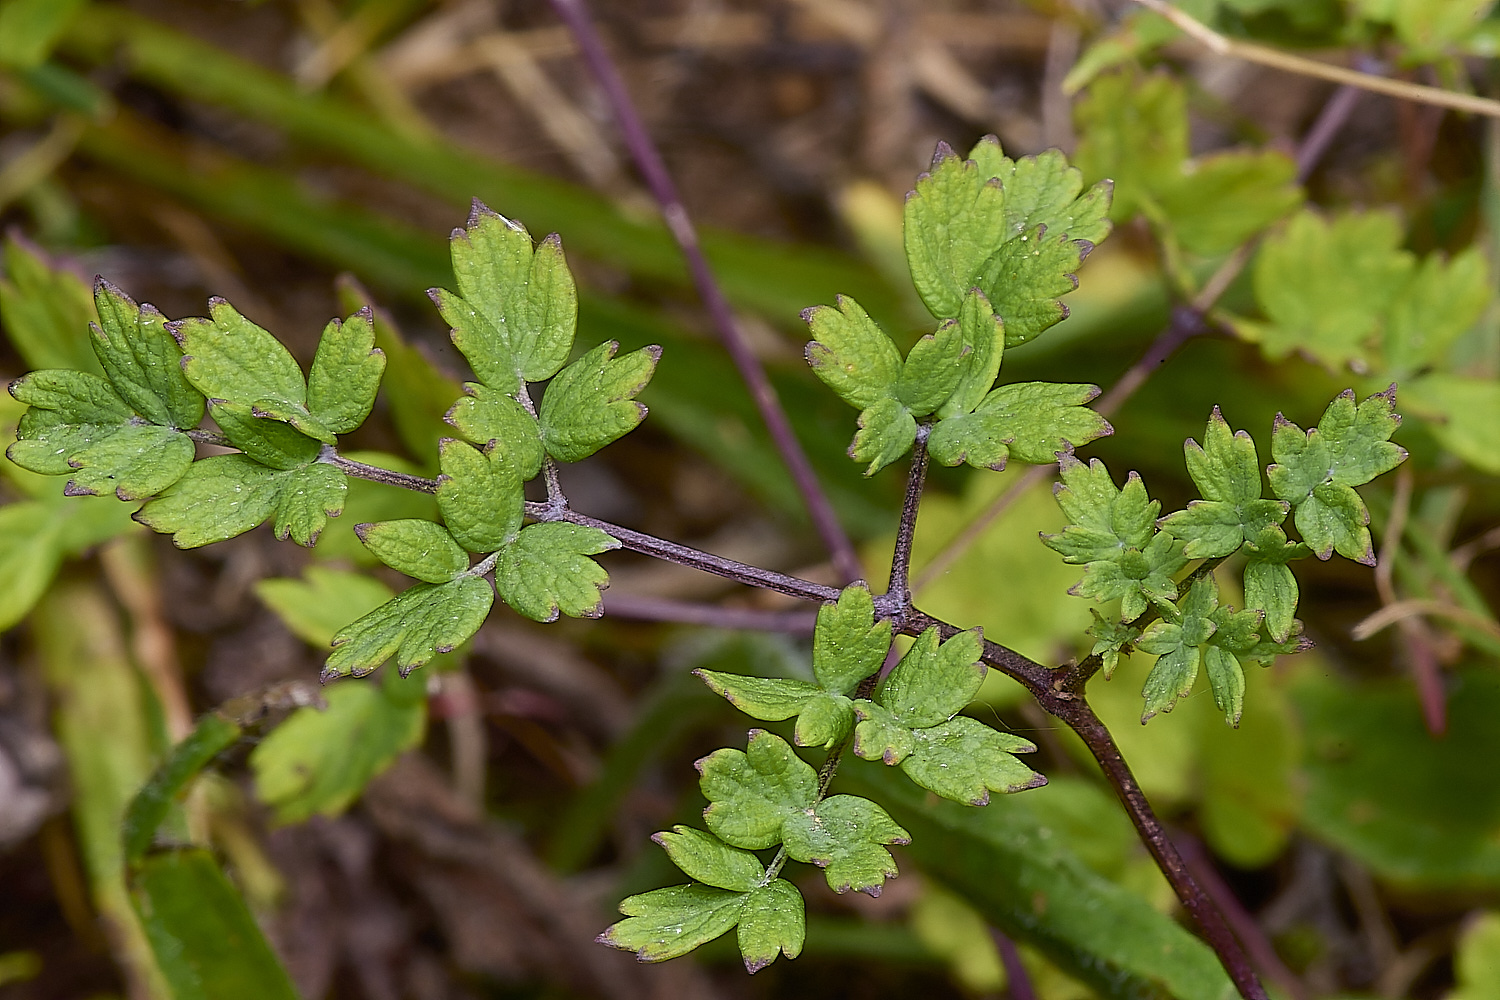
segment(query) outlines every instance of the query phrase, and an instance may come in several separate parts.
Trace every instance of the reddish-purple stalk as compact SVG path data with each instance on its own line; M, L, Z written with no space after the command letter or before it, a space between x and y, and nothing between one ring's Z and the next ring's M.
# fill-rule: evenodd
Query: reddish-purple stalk
M591 18L583 0L551 0L554 9L573 34L583 60L603 92L627 148L671 232L686 258L695 287L723 344L747 386L779 454L787 466L817 532L829 552L836 571L845 583L859 579L863 570L852 542L843 528L796 435L763 366L741 332L729 304L701 248L698 235L671 176Z
M1006 974L1007 990L1011 1000L1038 1000L1028 972L1022 961L1014 941L1007 935L995 927L990 929Z

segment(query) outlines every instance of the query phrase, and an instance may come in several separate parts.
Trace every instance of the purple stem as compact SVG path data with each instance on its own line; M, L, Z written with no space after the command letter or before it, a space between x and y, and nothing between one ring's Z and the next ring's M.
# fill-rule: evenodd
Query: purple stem
M930 424L918 428L894 550L886 597L900 609L908 607L912 601L909 577L914 534L928 466L927 438L930 432Z
M605 613L610 616L634 620L699 625L724 629L774 632L811 637L816 621L816 613L807 611L769 611L757 609L724 607L655 597L612 593L605 595Z
M991 928L991 934L996 944L1007 977L1007 992L1012 1000L1037 1000L1037 995L1013 940L997 928Z
M551 0L554 9L573 34L585 63L603 91L630 153L688 263L695 286L724 345L751 394L770 435L804 501L815 528L831 556L835 570L846 584L862 577L862 568L852 543L842 527L797 438L765 370L738 328L733 312L704 255L697 234L669 172L633 102L621 76L593 24L583 0Z

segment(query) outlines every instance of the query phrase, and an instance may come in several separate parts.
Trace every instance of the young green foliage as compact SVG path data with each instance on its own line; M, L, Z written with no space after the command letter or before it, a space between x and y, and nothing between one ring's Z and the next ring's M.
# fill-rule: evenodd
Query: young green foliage
M99 324L89 324L94 336L88 338L104 378L84 371L55 369L35 372L10 384L11 395L29 407L18 425L17 440L6 453L17 465L39 474L71 476L64 492L74 496L113 492L122 500L138 500L161 493L185 475L194 458L194 445L183 431L196 427L204 413L204 397L185 381L163 316L150 305L141 306L103 279L95 284L94 298Z
M1070 522L1060 534L1042 536L1045 544L1061 554L1066 562L1085 565L1085 575L1068 593L1101 601L1121 599L1121 620L1132 621L1145 612L1149 602L1172 602L1178 595L1173 576L1188 563L1181 544L1169 535L1155 531L1155 519L1160 502L1150 500L1137 473L1130 473L1123 488L1116 488L1104 464L1095 458L1087 466L1068 452L1059 456L1061 482L1054 489L1055 498Z
M600 345L560 372L548 386L538 414L542 440L548 454L562 462L580 461L632 430L645 418L648 409L634 398L649 382L662 350L654 345L616 359L617 342L611 341Z
M709 829L727 844L751 851L782 844L791 858L823 866L828 886L841 893L852 889L878 897L885 879L897 873L886 845L907 843L910 837L876 804L847 795L819 799L817 775L781 738L761 730L752 730L746 752L724 748L697 762L701 790L710 803L704 814Z
M1246 431L1232 432L1216 405L1210 418L1203 446L1189 437L1184 448L1188 471L1204 499L1190 502L1187 509L1162 518L1158 527L1185 542L1183 554L1190 559L1225 557L1237 551L1246 540L1260 537L1266 530L1283 522L1291 508L1285 501L1262 499L1261 472L1254 442Z
M875 621L873 599L867 585L860 581L844 589L837 601L820 607L814 632L813 670L817 683L781 678L758 678L699 669L694 671L707 685L747 715L765 721L779 721L796 716L795 744L830 748L842 742L854 726L854 703L849 697L861 681L879 671L890 647L892 628L890 620Z
M496 587L505 602L520 613L541 622L555 621L560 612L573 617L597 618L603 614L602 591L608 586L608 573L588 556L620 548L620 543L600 529L564 523L546 523L527 526L500 553L495 568Z
M447 653L474 635L487 616L494 601L494 590L486 579L461 573L445 584L419 583L342 629L333 639L334 650L321 673L324 682L343 676L364 677L393 656L403 676L441 653Z
M642 961L653 962L678 957L738 926L738 943L747 971L753 974L773 962L781 953L792 959L800 955L806 931L803 897L791 883L781 878L768 879L766 869L755 855L729 846L710 835L682 825L652 837L682 871L696 880L693 884L662 889L627 898L619 906L626 919L612 926L597 938L601 943L635 952Z
M1388 440L1401 422L1394 410L1396 385L1392 384L1386 391L1371 396L1356 406L1353 390L1347 390L1332 402L1315 428L1305 431L1278 414L1273 432L1272 451L1276 463L1268 468L1268 477L1275 494L1292 505L1294 522L1304 541L1318 558L1326 561L1334 550L1346 557L1373 567L1375 559L1368 527L1369 511L1354 489L1395 468L1407 458L1406 450Z
M914 782L946 798L975 805L986 805L991 791L1007 793L1043 785L1046 781L1012 755L1036 751L1035 745L956 714L971 701L984 680L985 668L980 661L983 640L978 630L965 631L940 644L936 626L924 631L875 693L875 700L857 700L853 709L861 720L855 730L854 752L863 758L900 766Z

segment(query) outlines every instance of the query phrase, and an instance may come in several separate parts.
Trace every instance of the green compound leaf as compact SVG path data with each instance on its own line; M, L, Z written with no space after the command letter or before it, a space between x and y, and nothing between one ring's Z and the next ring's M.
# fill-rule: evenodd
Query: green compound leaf
M234 537L273 517L278 539L292 538L299 545L312 546L330 516L341 514L347 485L345 477L331 466L316 464L293 470L273 470L243 455L225 455L194 462L182 479L156 499L149 501L134 518L156 531L173 534L173 543L181 548L192 548Z
M455 230L449 245L459 294L433 288L429 293L452 330L452 340L467 359L481 382L508 395L521 391L524 382L548 380L562 368L572 347L577 317L577 293L563 254L559 237L554 233L533 249L531 236L521 224L498 215L476 200L463 230Z
M947 720L969 703L983 682L986 670L980 660L983 650L982 632L978 628L959 633L940 645L936 626L924 630L875 693L880 705L902 724L910 728L926 728Z
M540 471L545 455L540 428L536 418L515 398L477 383L468 383L463 387L466 395L455 403L444 416L445 420L459 431L466 439L482 448L492 441L497 442L497 448L513 466L521 481L529 481Z
M333 444L336 436L307 410L307 390L301 370L287 349L273 335L244 317L226 301L216 297L209 300L210 318L188 318L165 325L183 351L182 370L189 383L206 397L250 407L256 416L267 416L284 421L323 443Z
M613 925L597 938L599 943L635 953L641 962L659 962L686 955L701 945L717 938L737 925L747 894L696 884L689 884L656 890L626 898L619 905L620 912L628 918Z
M652 837L666 852L674 864L695 881L719 888L739 892L748 892L760 885L766 874L765 868L754 854L728 846L713 835L679 824L670 832L659 832Z
M972 282L987 295L995 312L1003 321L1006 346L1013 347L1029 342L1069 315L1069 309L1058 299L1077 288L1076 272L1093 248L1093 244L1061 234L1051 236L1045 226L1038 227L1004 243L984 263Z
M1401 421L1395 410L1395 384L1384 392L1370 396L1356 406L1353 390L1347 390L1331 403L1316 427L1305 432L1278 413L1273 432L1272 452L1275 463L1266 470L1274 493L1293 506L1296 528L1319 559L1327 560L1333 551L1358 562L1374 566L1375 558L1368 528L1369 512L1354 488L1398 466L1407 456L1406 450L1388 440Z
M1194 581L1179 607L1176 621L1160 620L1152 623L1135 643L1137 649L1159 657L1146 679L1144 688L1145 708L1142 718L1143 724L1159 712L1170 712L1179 698L1187 696L1197 675L1203 648L1218 627L1212 616L1218 605L1216 584L1209 575Z
M204 398L183 376L180 351L166 328L165 317L151 305L142 306L103 278L95 279L94 300L100 324L91 324L93 349L109 381L128 406L154 424L182 429L195 428L204 416Z
M1084 193L1082 172L1069 164L1061 151L1053 149L1012 161L1005 156L996 137L988 134L975 145L969 155L985 174L1000 181L1005 197L1005 233L1007 239L1022 235L1041 224L1053 232L1097 244L1109 234L1111 226L1108 218L1112 185L1109 181L1099 182Z
M315 815L340 816L360 795L371 780L391 765L400 754L421 744L426 730L425 684L419 680L402 678L396 671L388 671L379 682L337 684L325 689L326 708L301 707L266 736L250 754L249 763L254 777L257 798L270 807L278 824L301 823Z
M357 525L355 530L361 542L384 564L420 581L436 584L446 583L469 569L468 555L446 528L433 522L420 519L406 519Z
M473 576L466 576L438 585L419 583L339 631L333 639L334 650L321 673L324 682L343 676L365 676L393 656L402 675L430 661L436 654L449 652L472 636L483 623L493 605L494 591L485 579Z
M853 711L860 721L855 729L855 737L852 749L857 756L869 760L879 759L888 766L894 766L903 762L915 747L912 729L905 725L888 710L877 703L861 700L853 704Z
M844 588L836 602L826 603L819 608L813 642L813 669L820 685L827 691L838 694L847 694L862 680L879 670L890 648L892 625L888 618L875 622L873 597L867 584L861 581Z
M1002 469L1011 455L1031 464L1051 464L1058 454L1113 433L1113 427L1101 416L1083 405L1098 396L1099 388L1088 384L1017 383L998 387L988 394L975 412L940 420L929 438L929 450L940 463L951 466L966 462L978 468Z
M1171 234L1184 250L1201 255L1218 255L1238 247L1258 232L1297 209L1304 199L1296 180L1296 164L1288 155L1274 151L1227 151L1189 161L1169 183L1159 185L1153 193L1162 214L1171 224Z
M894 395L903 371L903 362L895 346L884 332L852 298L840 295L836 297L837 309L826 306L811 307L802 313L802 318L809 326L814 339L806 345L805 355L815 374L849 404L862 410Z
M879 897L886 879L898 875L897 866L884 845L903 845L910 842L910 835L892 820L886 812L870 800L850 795L835 795L821 801L813 809L796 812L788 816L783 831L787 854L796 860L815 864L825 869L826 882L837 894L853 890Z
M1047 780L1012 755L1035 752L1036 747L1030 742L994 729L966 716L956 716L945 723L913 731L913 749L901 764L903 771L917 784L945 798L978 806L988 805L991 791L1006 794L1043 786Z
M937 411L941 418L950 418L971 412L980 405L993 386L1001 366L1005 344L1003 322L995 314L990 302L983 292L975 287L965 296L958 318L958 324L967 352L964 356L965 369L957 386L947 401Z
M324 329L307 379L307 406L312 416L331 432L337 434L349 433L361 425L371 412L386 365L386 356L375 344L373 310L368 305L341 323L338 319L331 320Z
M727 844L748 850L765 849L783 841L782 828L787 819L810 808L817 794L817 776L811 767L801 760L783 739L762 730L750 730L747 752L727 748L719 750L695 763L701 775L700 788L710 804L704 814L709 829Z
M1122 620L1129 622L1142 615L1150 600L1172 601L1178 592L1172 577L1188 563L1180 543L1166 533L1153 534L1158 502L1150 500L1137 473L1130 473L1123 488L1116 488L1103 463L1096 459L1086 466L1069 452L1060 456L1061 482L1054 489L1054 496L1071 523L1059 534L1042 536L1043 543L1061 554L1067 563L1085 564L1085 576L1069 590L1072 595L1102 600L1122 599Z
M443 439L440 443L440 473L436 499L445 522L457 542L472 552L492 552L515 540L522 524L524 499L522 482L510 464L495 460L499 448L486 454L457 439Z
M555 622L560 612L573 617L597 618L603 613L602 590L608 586L608 573L588 556L620 548L620 542L599 529L564 523L546 523L527 526L501 550L495 569L496 587L503 601L518 612L539 622Z
M966 345L958 322L950 320L943 323L936 332L920 338L908 354L896 387L896 397L915 416L926 416L947 401L967 372L968 365L964 354Z
M731 848L709 835L682 825L670 833L659 833L653 837L684 872L706 885L679 886L625 899L619 909L631 918L614 925L598 938L601 943L636 952L641 961L658 961L684 954L738 924L738 943L748 972L753 974L771 963L780 953L794 959L800 953L805 935L804 900L795 887L781 878L762 885L766 872L755 855Z
M289 470L304 467L318 459L322 447L319 442L280 420L257 415L249 405L212 400L210 409L211 415L229 441L257 463L279 470Z
M1394 214L1382 212L1343 215L1329 222L1309 211L1298 213L1282 231L1267 238L1258 255L1253 277L1257 300L1268 321L1265 325L1246 325L1242 332L1259 341L1264 352L1274 360L1297 350L1335 370L1353 361L1366 361L1368 347L1401 290L1407 286L1415 267L1415 257L1400 248L1404 240L1403 226Z
M972 160L961 160L946 143L939 143L929 171L919 176L914 191L908 194L904 209L904 239L906 255L916 289L932 314L940 319L957 317L967 291L974 286L982 265L1005 239L1005 199L999 180L990 177Z
M779 721L798 716L794 739L799 746L832 746L847 737L854 720L853 703L847 695L865 678L880 670L890 646L892 629L890 620L875 621L873 600L867 585L861 581L844 589L838 600L821 606L814 635L813 668L818 684L789 679L751 677L701 670L693 671L712 689L751 717L767 721Z
M4 278L0 278L0 317L5 325L8 339L31 369L66 369L102 374L96 355L88 343L87 329L98 317L88 286L68 269L53 265L44 251L21 236L18 229L6 234L3 247Z
M94 375L75 371L49 370L32 373L10 384L10 394L30 407L22 416L17 427L18 440L7 449L7 456L24 469L46 475L72 475L64 490L69 495L84 495L112 491L122 500L138 500L161 492L181 478L192 461L193 443L178 431L141 422L108 382Z
M1158 523L1160 528L1185 542L1184 554L1191 559L1226 557L1239 549L1243 542L1284 521L1291 508L1285 501L1261 500L1260 463L1253 440L1245 431L1232 432L1216 406L1212 413L1202 447L1190 437L1185 444L1186 467L1206 500L1190 502L1187 509L1167 516Z
M894 398L883 398L864 410L858 419L859 428L848 450L849 456L858 462L869 463L864 474L868 477L903 456L914 444L917 431L916 421L909 410Z
M792 960L801 954L805 936L805 906L802 896L795 886L783 879L777 879L766 885L755 889L747 895L740 914L738 929L738 943L747 972L752 974L769 965L781 954Z
M661 347L653 345L617 358L618 342L610 341L592 350L560 372L548 387L540 408L539 419L543 442L548 454L563 462L580 461L632 430L645 418L648 408L633 399L649 382L661 354Z

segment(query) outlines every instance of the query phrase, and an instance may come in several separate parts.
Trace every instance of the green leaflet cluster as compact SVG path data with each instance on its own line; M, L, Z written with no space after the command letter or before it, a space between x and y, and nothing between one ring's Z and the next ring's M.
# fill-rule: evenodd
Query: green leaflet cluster
M616 358L618 345L609 341L567 365L576 332L577 292L556 234L535 245L524 227L475 202L465 228L453 232L451 251L458 292L435 288L429 293L478 379L444 417L463 436L440 441L437 501L443 524L410 518L357 526L360 541L382 562L420 582L337 633L323 676L366 674L392 656L403 673L466 641L484 621L496 595L523 615L548 623L559 616L598 617L609 576L590 556L619 547L618 541L596 528L556 522L524 525L524 485L553 461L578 462L636 427L647 411L635 398L649 381L661 351L652 347ZM531 400L530 384L550 380L539 407ZM484 575L494 571L494 590ZM470 553L483 556L472 567Z
M568 365L576 328L577 294L556 234L535 246L525 228L475 203L465 229L454 232L452 254L458 290L430 293L477 376L445 416L461 437L440 440L436 497L442 524L417 518L357 525L359 541L380 561L419 582L336 633L323 677L366 674L393 657L403 674L466 641L485 620L497 592L512 608L536 620L599 615L607 574L591 557L619 545L599 529L554 521L525 525L524 486L551 462L578 462L637 426L647 411L634 397L650 382L660 351L654 347L616 358L617 344L606 342ZM350 462L339 455L335 443L369 417L386 368L369 307L327 324L307 375L281 343L222 299L210 299L209 316L169 322L151 305L139 305L101 278L94 289L93 357L58 357L74 367L36 371L11 384L12 395L27 406L8 456L33 473L69 476L68 495L112 492L122 500L146 502L134 517L186 548L224 540L271 520L277 536L309 547L344 506ZM195 440L234 447L238 452L195 459ZM538 407L528 385L551 380ZM34 282L23 253L17 274ZM549 491L549 502L560 511L567 501ZM218 431L199 428L206 414Z
M784 739L763 730L751 730L746 751L724 748L698 761L700 787L709 804L703 816L711 834L683 827L655 838L694 883L630 897L620 905L626 917L599 938L651 962L681 955L737 926L745 966L753 973L782 953L794 958L802 945L803 903L794 886L777 877L786 859L815 864L835 892L862 891L876 897L897 868L886 846L909 843L909 834L873 801L852 795L829 795L819 776ZM957 714L974 696L984 676L981 639L976 629L940 643L936 627L924 632L870 699L859 696L884 664L892 643L891 621L875 619L873 599L866 584L856 583L820 609L814 634L812 682L696 670L709 686L751 717L774 722L795 718L796 745L825 747L835 757L851 744L858 755L900 766L917 785L959 802L984 806L991 791L1014 792L1046 783L1012 755L1036 750L1034 745ZM769 869L750 851L780 848Z
M920 424L930 425L929 450L943 464L1001 469L1011 455L1031 463L1049 463L1054 453L1113 432L1106 420L1083 405L1099 394L1096 386L1030 383L995 386L1005 348L1027 343L1068 315L1059 298L1077 286L1074 274L1094 245L1109 233L1110 185L1103 181L1084 192L1080 173L1056 150L1018 160L1006 157L994 136L988 136L963 159L940 143L929 172L920 176L904 207L905 251L916 289L940 325L914 345L904 359L889 337L854 300L840 296L835 307L819 306L802 313L814 336L805 353L817 376L861 413L849 456L867 465L867 476L902 457L916 441Z
M1119 488L1098 459L1086 465L1069 453L1060 454L1061 479L1054 496L1070 521L1062 532L1042 539L1068 562L1085 565L1084 577L1069 592L1100 601L1120 600L1118 618L1095 617L1093 654L1100 657L1108 678L1122 653L1134 648L1159 657L1145 683L1143 722L1188 694L1203 666L1218 705L1231 725L1237 725L1243 708L1244 665L1268 665L1276 655L1306 648L1295 613L1300 594L1288 563L1312 555L1326 561L1334 552L1367 565L1374 564L1367 509L1355 488L1400 465L1407 453L1388 439L1399 425L1393 386L1356 404L1352 389L1334 399L1315 428L1304 430L1278 414L1272 431L1272 463L1265 472L1273 497L1266 497L1255 443L1246 431L1233 432L1215 406L1201 444L1189 438L1184 446L1188 471L1203 499L1190 502L1186 509L1158 518L1159 502L1150 499L1134 471ZM1246 611L1222 605L1212 570L1221 560L1243 556ZM1301 541L1290 540L1283 526L1289 514ZM1178 575L1194 560L1205 561L1183 582ZM1154 619L1138 623L1150 607Z

